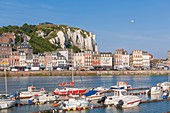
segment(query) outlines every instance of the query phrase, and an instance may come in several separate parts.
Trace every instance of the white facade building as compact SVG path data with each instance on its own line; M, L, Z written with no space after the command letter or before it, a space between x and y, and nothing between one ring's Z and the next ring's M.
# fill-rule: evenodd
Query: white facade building
M143 67L143 62L142 51L140 50L133 50L131 54L130 55L130 66L133 68L139 68Z
M102 67L111 68L112 68L112 60L113 62L112 58L113 60L112 53L108 52L101 52L100 55L101 55L100 60L100 64Z
M129 56L127 51L124 51L122 55L122 67L125 68L129 67Z
M149 56L148 52L143 51L142 53L143 65L144 68L150 68L150 54Z
M19 66L22 67L26 67L27 66L26 59L26 53L24 52L20 52L19 55L19 59L20 57L19 62Z
M74 53L73 56L74 67L77 67L75 68L80 67L84 67L85 61L84 53Z

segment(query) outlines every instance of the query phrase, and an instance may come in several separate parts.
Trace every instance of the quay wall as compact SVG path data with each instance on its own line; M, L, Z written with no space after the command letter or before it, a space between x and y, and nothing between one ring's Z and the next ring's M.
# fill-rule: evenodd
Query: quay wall
M80 76L78 75L85 76L93 76L100 75L98 76L111 75L115 76L122 75L170 75L170 70L141 70L139 71L75 71L73 72L74 76ZM9 77L18 76L71 76L72 72L73 71L20 71L16 72L8 71L7 72L1 71L0 74L1 77L5 76L5 75Z

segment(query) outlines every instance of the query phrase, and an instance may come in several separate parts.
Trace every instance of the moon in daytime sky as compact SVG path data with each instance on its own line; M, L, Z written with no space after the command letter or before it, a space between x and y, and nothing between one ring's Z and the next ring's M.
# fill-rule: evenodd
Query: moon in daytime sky
M131 23L134 23L135 21L135 19L131 19Z

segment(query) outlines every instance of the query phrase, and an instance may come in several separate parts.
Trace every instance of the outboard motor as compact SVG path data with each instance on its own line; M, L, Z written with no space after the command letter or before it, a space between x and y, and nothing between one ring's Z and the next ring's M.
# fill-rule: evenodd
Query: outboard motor
M122 108L123 103L124 104L123 100L119 100L117 105L115 106L118 108Z
M163 94L163 99L167 99L169 95L169 92L167 91L166 90Z
M14 99L19 98L19 92L17 91L15 93L14 91L13 97L16 98Z
M105 96L101 98L96 102L99 103L104 103L107 97Z
M28 104L33 104L32 100L28 100Z
M150 88L148 92L147 90L147 94L150 98L151 96L151 90Z

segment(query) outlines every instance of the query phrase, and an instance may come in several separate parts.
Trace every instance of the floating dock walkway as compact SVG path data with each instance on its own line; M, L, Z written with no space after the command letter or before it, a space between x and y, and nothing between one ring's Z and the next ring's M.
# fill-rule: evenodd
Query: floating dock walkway
M113 104L111 105L104 105L98 104L96 105L92 105L88 107L81 108L69 109L57 109L57 106L56 109L47 110L34 112L32 113L61 113L67 111L79 111L89 109L102 108L114 106ZM154 102L167 101L169 101L170 99L170 98L166 99L159 99L149 100L145 100L141 101L140 105L141 104Z

